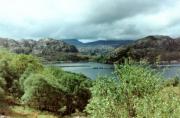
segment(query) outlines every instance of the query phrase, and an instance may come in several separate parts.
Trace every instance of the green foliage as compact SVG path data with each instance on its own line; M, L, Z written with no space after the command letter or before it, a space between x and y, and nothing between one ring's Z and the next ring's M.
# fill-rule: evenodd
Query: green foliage
M13 80L16 79L17 79L17 75L14 71L14 70L11 66L11 62L14 56L14 54L9 52L5 50L1 50L3 51L0 51L0 77L4 78L7 83L6 87L7 85L6 89L10 88L12 85Z
M39 63L38 59L30 55L23 55L25 54L18 55L10 52L4 49L3 48L1 52L0 50L0 76L4 78L6 78L4 79L8 82L7 84L7 88L10 88L11 87L14 80L18 80L20 77L29 66L33 67L33 69L38 69L42 68L42 66L40 62Z
M117 76L116 78L101 77L94 81L93 82L85 77L84 75L67 72L55 67L44 67L37 58L30 55L26 55L20 54L21 55L14 54L4 49L0 51L0 105L6 94L6 92L11 93L14 97L21 98L22 102L27 105L35 108L41 110L45 110L62 114L64 115L73 113L76 111L83 111L86 106L85 110L91 117L98 118L114 118L139 117L137 118L146 117L173 117L175 118L179 116L180 110L180 97L179 78L175 77L177 78L162 81L162 78L159 73L149 67L145 64L138 64L126 61L124 65L116 65L115 72Z
M2 78L0 76L0 103L1 105L1 101L4 97L5 96L4 89L6 85L6 81Z
M42 69L42 65L37 58L32 56L33 55L29 55L19 54L20 55L16 55L12 60L11 63L12 67L18 75L19 78L30 65L32 69L38 70Z
M60 90L50 85L47 81L47 79L50 79L46 76L44 76L40 74L32 74L25 80L24 85L25 86L24 89L25 93L22 97L22 100L28 105L41 110L47 110L57 112L59 108L63 107L64 104L62 104L64 99L62 96L63 95L65 95Z
M107 118L114 117L112 118L136 117L140 114L139 113L138 109L140 108L136 106L136 103L141 101L151 96L152 98L155 94L159 93L162 88L162 80L160 74L159 74L154 70L144 64L136 65L138 64L131 63L127 63L127 62L123 65L117 65L116 68L116 74L118 77L117 79L113 78L103 78L97 79L92 88L91 87L92 97L89 104L87 105L86 110L89 114L91 117L96 118L96 117L101 118Z
M40 69L36 69L32 66L28 66L27 68L21 76L19 80L19 83L21 92L25 91L24 90L24 81L33 73L37 73L42 71L43 69L44 68Z
M102 63L106 63L107 59L107 57L103 55L99 55L101 56L97 56L92 60L94 61Z
M91 117L96 118L115 118L119 116L120 116L117 106L114 104L118 104L118 100L120 96L119 91L119 80L105 77L99 77L101 78L97 78L93 83L93 87L91 88L92 98L90 99L90 103L87 105L86 110L90 115Z
M85 77L85 76L81 74L77 74L69 72L67 72L55 67L48 67L50 68L45 68L43 72L41 73L46 76L52 76L50 77L54 79L47 80L52 84L55 83L59 85L54 85L54 86L59 88L63 90L64 91L69 92L67 93L77 94L81 88L85 88L90 86L89 83L90 85L90 80Z
M0 77L0 87L4 89L6 86L6 80L5 82L4 78Z
M148 66L144 64L136 65L138 64L131 64L125 63L127 64L123 65L116 66L116 73L118 76L121 82L120 81L121 87L121 91L120 91L124 96L126 98L121 98L123 99L127 99L126 97L131 97L133 96L138 97L142 97L147 95L152 94L155 92L157 92L160 90L162 81L162 77L160 75L157 71L152 69Z
M6 91L7 92L14 96L12 97L21 98L25 104L41 110L46 110L59 113L66 114L72 113L76 111L76 110L80 111L84 110L84 109L87 104L91 94L90 93L89 88L91 85L91 81L84 76L85 75L70 73L71 72L66 72L60 69L52 67L44 67L37 58L30 55L19 54L15 54L3 49L0 53L0 94L2 99Z
M161 91L164 94L156 94L152 96L145 96L144 99L137 99L137 102L135 104L136 112L137 116L135 117L140 118L179 118L180 114L180 96L179 96L175 93L172 91L165 93Z
M174 86L175 87L180 85L180 78L179 77L175 77L171 79L169 79L164 81L164 85L167 86Z
M50 68L45 68L44 71L43 71L38 74L30 74L30 76L26 78L23 84L24 84L24 94L22 97L22 101L23 99L24 103L29 105L29 106L37 108L41 110L46 110L60 113L64 114L68 114L72 113L76 110L82 111L86 105L90 97L90 92L88 88L91 84L89 80L84 76L67 72L57 68L49 67Z

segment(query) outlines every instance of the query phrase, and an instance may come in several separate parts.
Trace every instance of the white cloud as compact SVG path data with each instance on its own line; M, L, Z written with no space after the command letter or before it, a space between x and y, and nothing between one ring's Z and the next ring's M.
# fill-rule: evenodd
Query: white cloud
M160 0L138 0L134 1L130 0L0 0L0 36L4 37L23 38L38 38L43 37L66 38L80 38L85 39L90 38L135 38L151 34L162 34L176 36L180 36L180 34L178 34L178 30L180 30L180 2L176 0L164 0L163 2Z

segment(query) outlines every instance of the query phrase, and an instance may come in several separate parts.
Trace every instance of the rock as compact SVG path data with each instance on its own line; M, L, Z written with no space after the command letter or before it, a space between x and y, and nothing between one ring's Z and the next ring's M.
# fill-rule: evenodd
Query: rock
M0 38L0 47L3 47L8 49L13 52L20 54L31 54L43 57L47 56L50 57L53 55L58 55L62 53L78 53L78 51L76 47L72 45L70 45L61 40L58 40L50 38L43 39L37 40L39 41L29 39L27 40L17 40L5 38Z
M119 63L123 62L124 58L131 58L138 61L142 59L145 59L151 63L155 63L157 61L169 61L173 60L180 61L180 40L176 39L174 39L168 36L157 35L155 36L148 36L143 38L136 41L132 44L125 46L120 47L114 50L109 57L107 62L109 63L113 63L115 62Z

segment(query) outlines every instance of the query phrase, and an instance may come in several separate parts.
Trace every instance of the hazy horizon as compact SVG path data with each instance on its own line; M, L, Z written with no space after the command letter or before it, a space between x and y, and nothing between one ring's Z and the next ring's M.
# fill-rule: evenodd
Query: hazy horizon
M173 37L180 37L180 33L178 32L180 29L180 1L174 0L164 0L163 2L160 0L138 0L134 1L130 0L52 0L5 0L0 0L0 37L12 38L17 39L37 39L47 37L58 39L76 39L85 40L89 41L99 39L136 39L144 37L148 35L167 35Z

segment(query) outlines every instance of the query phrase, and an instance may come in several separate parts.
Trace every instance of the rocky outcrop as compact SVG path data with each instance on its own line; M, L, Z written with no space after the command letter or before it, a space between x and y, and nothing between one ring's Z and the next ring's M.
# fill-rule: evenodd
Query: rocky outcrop
M45 39L41 39L37 41L29 39L27 40L19 40L19 41L11 39L5 38L0 38L0 46L8 49L13 52L17 53L30 54L41 56L49 56L57 54L58 56L58 54L63 52L68 53L77 53L78 51L75 46L71 45L68 44L63 41L59 40L57 40L49 38Z
M108 63L112 63L116 62L119 63L123 62L124 58L131 58L138 61L142 59L145 59L152 63L159 61L163 62L164 61L172 61L177 60L175 61L180 61L180 40L171 38L172 37L166 36L156 35L158 36L148 36L143 38L136 41L132 44L125 46L120 47L114 50L108 58Z

